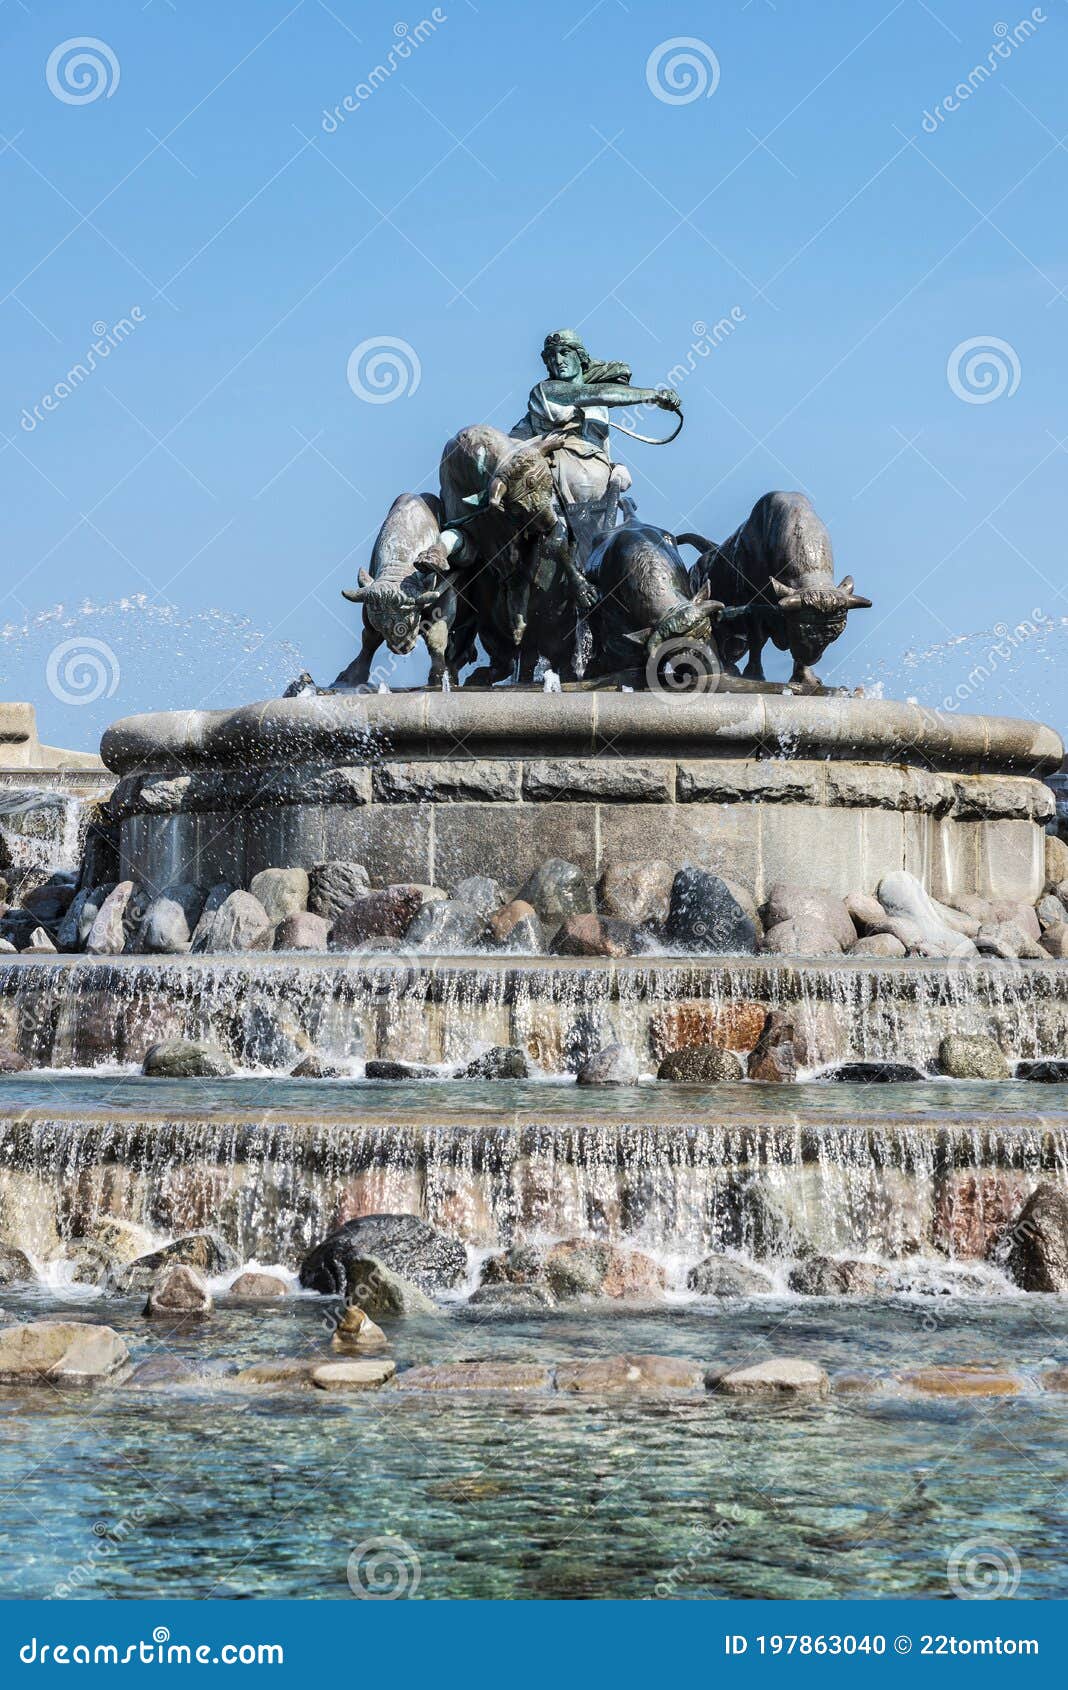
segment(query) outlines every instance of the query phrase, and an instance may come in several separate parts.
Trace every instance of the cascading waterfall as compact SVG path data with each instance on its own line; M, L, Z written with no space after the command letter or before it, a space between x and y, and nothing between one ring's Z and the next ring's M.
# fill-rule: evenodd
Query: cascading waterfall
M682 1267L715 1249L773 1261L797 1255L802 1237L812 1249L866 1253L883 1259L981 1259L1010 1214L1041 1179L1068 1183L1068 1126L1062 1121L939 1127L931 1120L748 1122L695 1126L644 1120L547 1124L495 1121L488 1125L276 1122L214 1117L148 1120L88 1110L63 1120L27 1111L0 1119L0 1229L42 1259L73 1255L101 1217L122 1217L167 1237L208 1226L222 1231L243 1257L297 1264L305 1250L343 1220L368 1212L416 1212L477 1250L576 1235L634 1244Z
M497 958L369 960L355 955L324 958L192 958L6 962L0 969L0 1030L37 1063L57 1067L140 1063L148 1046L164 1037L211 1038L225 1047L241 1067L288 1069L310 1045L341 1059L388 1058L453 1063L492 1043L520 1044L546 1073L566 1071L573 1051L596 1030L601 1044L613 1039L628 1044L652 1070L663 1051L684 1043L721 1042L752 1045L764 1009L788 1010L803 1028L809 1067L850 1059L909 1061L930 1068L941 1037L950 1032L986 1032L1019 1059L1062 1055L1068 1043L1068 972L1056 963L883 964L848 960L788 962L770 958L649 958L613 964Z

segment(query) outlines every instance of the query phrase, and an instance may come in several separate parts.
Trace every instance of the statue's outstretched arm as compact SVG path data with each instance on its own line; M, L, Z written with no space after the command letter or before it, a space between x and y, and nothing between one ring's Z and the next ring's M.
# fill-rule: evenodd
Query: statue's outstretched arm
M543 383L542 388L547 398L555 404L582 407L635 407L646 403L669 409L679 409L679 395L672 390L639 388L623 383L588 383L551 380Z

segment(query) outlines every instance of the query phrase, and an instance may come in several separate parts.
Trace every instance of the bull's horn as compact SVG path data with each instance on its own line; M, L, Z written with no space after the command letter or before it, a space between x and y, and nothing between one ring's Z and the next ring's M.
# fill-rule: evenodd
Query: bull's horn
M725 608L720 601L714 601L711 596L711 586L707 580L698 589L689 602L693 608L702 608L708 612L719 611Z
M358 604L364 603L368 594L365 589L354 590L352 589L342 589L342 596L351 603Z
M697 533L687 531L676 536L676 546L690 545L700 552L715 549L714 543Z
M628 632L625 636L627 640L644 647L654 632L651 626L641 630Z
M791 588L777 578L773 576L769 578L769 585L777 601L782 602L789 596L796 596Z
M872 608L872 602L870 599L850 593L847 600L846 609L861 608Z
M462 497L461 502L465 504L476 508L482 505L485 495L482 493L473 493L473 494Z
M789 611L802 608L804 602L801 594L797 593L788 593L785 597L780 599L778 607L780 610Z
M853 593L854 581L852 575L846 575L838 585L838 590L848 596Z
M488 508L500 510L503 506L505 491L505 483L502 477L498 474L492 478L487 491L485 503Z
M427 608L431 605L439 602L449 590L449 585L426 590L416 595L413 602L418 608Z

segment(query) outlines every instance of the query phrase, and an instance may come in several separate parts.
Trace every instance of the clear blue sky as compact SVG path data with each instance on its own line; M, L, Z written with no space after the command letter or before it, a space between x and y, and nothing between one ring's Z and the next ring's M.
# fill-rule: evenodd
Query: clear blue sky
M302 662L327 682L354 651L358 613L341 601L394 494L433 485L441 443L461 424L518 418L549 328L579 326L595 356L630 361L638 382L655 386L702 337L692 327L735 315L733 328L681 384L687 426L672 448L623 448L645 518L722 537L769 487L804 487L831 525L839 561L877 608L855 616L823 678L847 683L879 675L934 703L944 688L941 656L900 667L900 654L1032 615L1063 616L1066 294L1065 3L1046 0L1030 38L1013 41L1024 0L997 11L968 0L726 0L716 7L623 0L461 0L391 9L343 0L150 0L150 4L5 2L0 13L5 65L2 283L5 371L0 473L5 512L0 615L0 696L31 698L52 741L91 746L109 718L148 707L234 703L272 691ZM1054 715L1060 698L1046 638L993 672L968 707L1014 711L1040 705ZM418 388L386 405L360 400L345 374L354 347L381 336L406 340L419 360ZM83 705L47 667L55 646L88 637L116 653L103 695ZM665 102L649 57L674 37L691 37L712 96ZM992 337L1005 344L991 402L968 403L946 377L955 347ZM86 34L106 44L114 64L94 50L110 95L45 71L54 48ZM69 395L33 415L97 334L126 317L134 328ZM322 119L379 66L391 71L339 121ZM978 63L989 68L960 101L952 93ZM405 60L389 49L428 20Z

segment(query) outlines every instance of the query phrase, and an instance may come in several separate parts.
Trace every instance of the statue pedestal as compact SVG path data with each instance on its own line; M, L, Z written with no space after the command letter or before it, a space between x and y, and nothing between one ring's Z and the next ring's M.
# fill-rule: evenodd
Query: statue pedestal
M1054 798L1041 777L1061 766L1062 742L1047 726L1013 719L947 714L879 700L765 694L534 693L506 691L315 696L271 701L230 711L161 713L121 720L104 735L101 755L121 778L111 803L121 827L122 873L157 890L172 882L247 884L260 869L342 859L365 863L373 883L412 881L450 887L469 873L489 874L513 889L547 856L574 860L595 880L609 861L658 859L704 866L746 885L760 898L778 880L836 891L870 891L891 870L907 869L940 898L968 892L1031 901L1043 890L1045 825L1054 813Z

